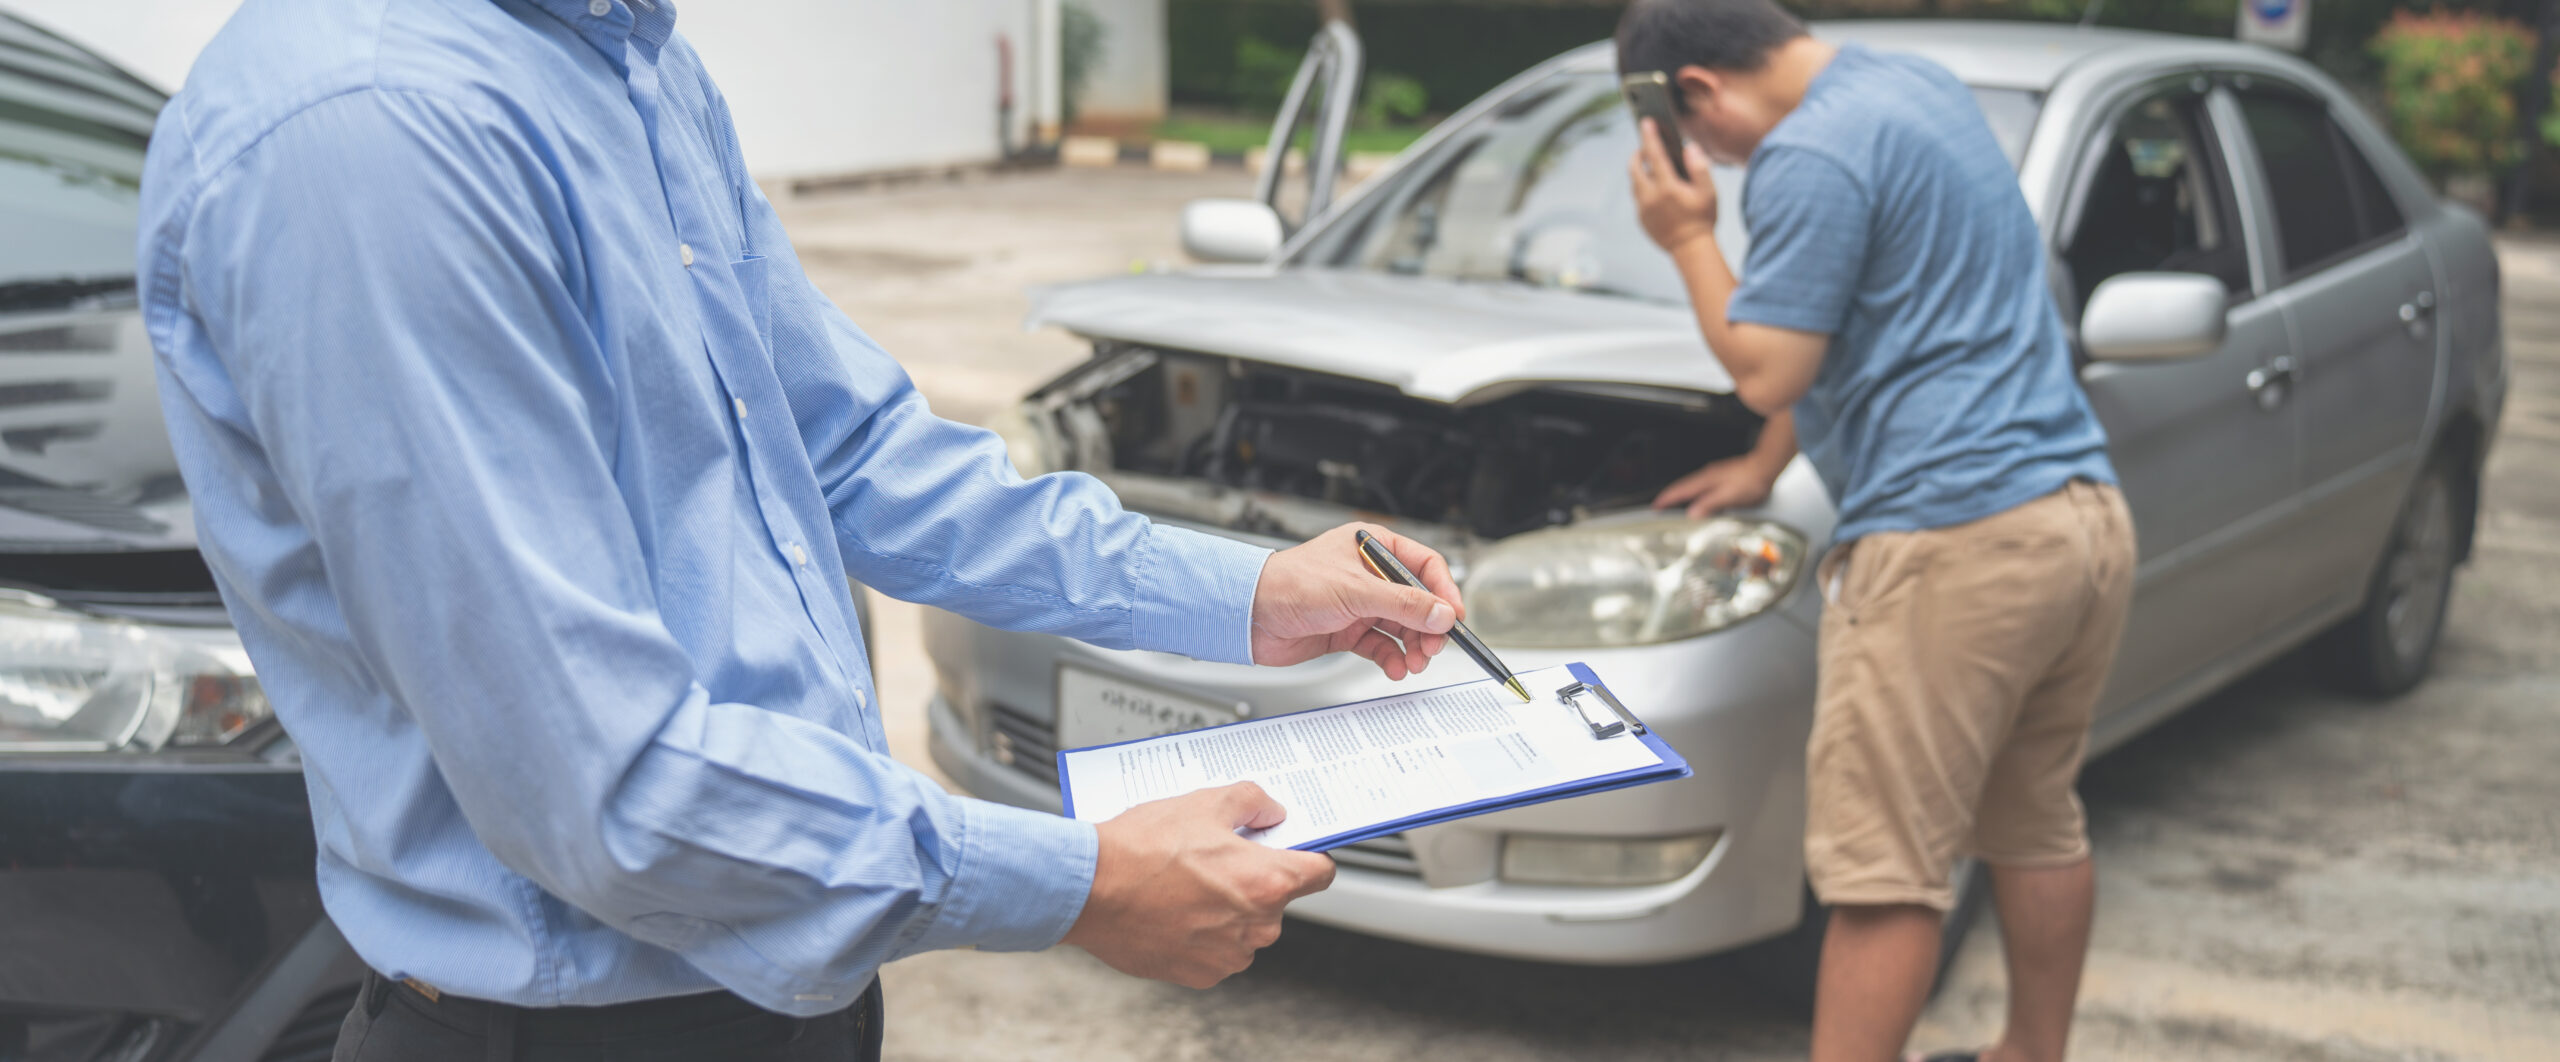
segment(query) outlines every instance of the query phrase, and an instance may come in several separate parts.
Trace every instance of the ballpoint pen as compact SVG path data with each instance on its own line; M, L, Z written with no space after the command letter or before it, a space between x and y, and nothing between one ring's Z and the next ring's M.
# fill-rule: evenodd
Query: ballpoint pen
M1502 681L1507 688L1525 702L1531 699L1524 685L1463 622L1454 622L1448 636L1489 675ZM1391 550L1368 531L1362 529L1354 534L1364 562L1380 577L1402 585L1425 589L1420 580L1395 557Z

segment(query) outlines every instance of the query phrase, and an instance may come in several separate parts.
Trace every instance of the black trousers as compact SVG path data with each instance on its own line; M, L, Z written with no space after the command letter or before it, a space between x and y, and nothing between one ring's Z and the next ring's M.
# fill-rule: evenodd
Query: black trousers
M418 989L371 974L341 1028L332 1062L694 1062L878 1062L882 1037L882 997L877 981L850 1008L817 1018L796 1018L766 1011L731 993L721 992L600 1007L526 1008L442 995L432 999Z

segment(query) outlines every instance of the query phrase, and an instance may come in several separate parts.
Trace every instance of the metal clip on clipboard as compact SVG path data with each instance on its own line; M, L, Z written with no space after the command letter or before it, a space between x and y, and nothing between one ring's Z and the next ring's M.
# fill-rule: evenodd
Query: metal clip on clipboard
M1557 691L1558 698L1573 709L1590 730L1595 739L1605 739L1624 733L1643 735L1648 732L1646 725L1636 718L1605 688L1577 681ZM1606 722L1594 721L1590 711L1578 698L1585 693L1596 695L1616 718Z

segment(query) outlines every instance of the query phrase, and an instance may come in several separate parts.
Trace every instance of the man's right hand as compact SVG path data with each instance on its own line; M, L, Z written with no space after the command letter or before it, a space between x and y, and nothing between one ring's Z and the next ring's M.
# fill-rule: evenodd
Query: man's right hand
M1120 972L1205 989L1248 967L1256 951L1279 939L1281 910L1294 898L1323 890L1333 881L1334 863L1326 855L1268 848L1237 836L1236 828L1265 828L1282 822L1286 810L1257 785L1246 782L1139 805L1096 827L1100 844L1093 885L1083 912L1061 942L1080 946Z
M1703 519L1728 509L1751 508L1765 503L1772 494L1775 481L1783 468L1771 469L1753 454L1713 462L1675 481L1663 489L1651 504L1656 511L1684 506L1688 516L1694 519Z

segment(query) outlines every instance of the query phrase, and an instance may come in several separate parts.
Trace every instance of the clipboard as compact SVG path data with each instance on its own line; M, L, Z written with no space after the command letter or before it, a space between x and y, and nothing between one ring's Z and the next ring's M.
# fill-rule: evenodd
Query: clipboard
M1659 762L1598 774L1592 774L1360 824L1287 846L1299 850L1318 852L1411 829L1578 796L1689 777L1694 773L1684 758L1628 708L1587 664L1576 662L1565 669L1572 681L1552 691L1577 730L1597 742L1636 742L1651 752ZM1056 763L1066 817L1077 818L1076 781L1071 757L1124 747L1189 739L1241 726L1262 725L1319 713L1344 713L1397 701L1407 701L1473 686L1498 685L1487 679L1251 720L1174 734L1058 751ZM1261 782L1277 798L1289 802L1270 782ZM1206 785L1230 784L1219 780Z

